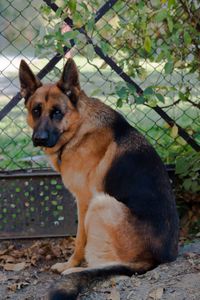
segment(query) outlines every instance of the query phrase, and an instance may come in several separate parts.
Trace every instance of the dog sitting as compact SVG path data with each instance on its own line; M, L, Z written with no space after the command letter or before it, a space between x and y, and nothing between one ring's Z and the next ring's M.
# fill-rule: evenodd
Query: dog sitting
M55 168L61 175L64 184L76 198L78 213L78 227L74 253L68 262L54 264L51 269L66 275L50 294L50 299L75 299L85 284L93 278L104 278L108 276L120 274L131 275L136 273L140 274L152 269L161 264L175 260L178 252L178 219L174 197L166 170L160 158L148 141L117 112L99 100L87 96L80 86L78 71L73 59L68 59L59 82L48 84L42 84L39 79L35 76L25 61L21 61L19 75L22 95L25 99L25 105L28 111L27 120L28 124L33 130L32 138L34 146L41 146ZM86 268L78 267L84 259L88 262Z

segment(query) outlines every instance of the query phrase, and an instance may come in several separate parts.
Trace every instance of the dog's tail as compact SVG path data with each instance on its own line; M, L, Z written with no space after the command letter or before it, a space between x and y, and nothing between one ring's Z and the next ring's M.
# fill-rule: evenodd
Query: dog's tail
M125 265L111 265L106 267L94 268L90 268L77 272L68 275L63 278L54 288L49 295L49 300L76 300L79 293L85 288L89 285L93 283L97 280L104 280L114 275L124 275L131 276L134 274L141 274L145 273L148 269L140 270L134 270L130 267Z

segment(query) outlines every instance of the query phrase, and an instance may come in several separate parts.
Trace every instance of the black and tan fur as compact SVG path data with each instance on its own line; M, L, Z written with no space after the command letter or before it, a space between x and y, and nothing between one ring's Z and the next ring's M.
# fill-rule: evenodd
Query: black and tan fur
M73 60L69 59L66 64L61 79L56 83L43 85L34 75L26 63L22 59L19 73L22 93L28 112L27 122L33 130L32 138L34 145L42 147L57 171L61 173L63 182L76 198L78 211L78 227L74 253L68 262L55 264L52 269L66 275L61 284L50 295L50 299L75 299L79 291L92 277L104 277L116 274L124 274L143 273L162 263L173 261L177 257L178 241L178 219L173 195L165 168L155 150L139 132L128 124L126 120L117 112L97 99L88 97L80 87L77 68ZM80 265L84 258L87 262L88 268L74 268Z

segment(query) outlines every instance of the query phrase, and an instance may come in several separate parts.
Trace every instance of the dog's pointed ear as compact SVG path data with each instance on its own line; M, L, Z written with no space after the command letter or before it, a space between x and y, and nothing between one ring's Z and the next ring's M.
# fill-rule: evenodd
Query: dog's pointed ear
M80 86L78 70L76 65L73 59L69 58L66 63L60 80L58 81L57 86L61 89L63 93L65 93L70 100L71 100L74 105L77 103L80 90Z
M37 78L29 67L27 63L23 60L22 59L20 64L19 71L19 77L21 89L21 94L23 98L24 96L25 101L25 105L26 104L29 98L35 91L38 87L42 86L42 85L41 81Z

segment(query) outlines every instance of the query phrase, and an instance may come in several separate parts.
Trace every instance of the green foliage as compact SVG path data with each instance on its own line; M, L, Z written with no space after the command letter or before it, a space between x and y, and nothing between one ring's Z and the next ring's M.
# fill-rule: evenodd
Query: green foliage
M164 103L164 99L163 95L157 92L157 87L155 86L150 86L148 87L144 90L142 95L138 95L134 86L130 84L119 84L116 88L116 93L119 98L117 102L117 107L122 107L123 105L123 101L124 101L131 104L133 102L133 98L136 104L147 104L151 107L154 107L160 102Z
M178 103L191 104L197 107L192 91L193 85L190 80L184 80L184 76L191 74L199 78L200 72L200 27L199 18L200 6L197 1L181 0L146 0L128 1L125 5L123 0L119 0L111 10L100 20L95 25L94 14L103 3L99 0L86 1L68 0L56 1L60 7L55 14L44 4L41 9L43 15L50 23L45 32L41 33L41 37L37 44L37 54L48 55L50 51L63 53L63 46L70 46L71 40L75 42L78 52L91 61L97 57L93 45L88 43L84 34L78 31L82 26L90 39L102 49L103 54L113 57L116 62L134 81L145 82L144 93L138 94L134 86L123 82L116 84L117 106L120 108L126 104L145 105L152 107L165 104L167 97L172 102L166 107L173 107ZM183 187L187 190L197 191L197 176L198 172L196 165L198 161L194 153L187 153L182 157L177 157L177 173L183 180ZM158 79L154 85L146 80L151 76L146 69L144 62L160 66L160 75L165 81L164 86L160 86ZM65 34L62 29L65 17L70 17L73 21L73 28ZM170 137L179 142L177 125L168 129ZM169 84L169 78L174 74L181 74L183 80L176 80L174 84ZM90 93L95 95L97 88ZM177 147L183 146L181 141ZM195 134L195 130L192 128L191 132ZM186 130L190 132L190 126ZM108 67L104 63L104 68ZM195 127L191 124L191 128Z
M200 190L200 157L199 153L192 151L188 151L183 155L178 157L176 163L176 173L182 180L182 185L185 190L195 192L199 192Z
M176 68L184 69L188 72L200 72L200 64L199 57L200 53L199 40L200 42L199 19L198 14L199 8L196 1L192 1L164 0L160 1L156 0L147 1L141 0L128 2L125 6L122 0L117 1L114 9L109 11L96 25L94 19L94 13L101 5L101 1L91 1L81 2L74 0L64 0L59 2L59 8L55 14L46 5L42 5L41 10L44 18L48 19L50 23L45 32L41 33L41 36L36 45L37 55L42 53L46 56L51 52L59 51L63 55L63 46L70 46L70 40L74 40L80 53L92 60L97 56L92 45L87 45L87 41L83 33L78 32L79 27L84 26L88 36L93 38L94 43L99 45L105 55L114 55L117 62L131 77L138 77L144 80L148 74L145 74L145 69L141 63L143 59L158 63L164 63L164 76L171 75ZM127 102L127 97L130 95L134 96L136 104L144 104L146 101L150 106L154 106L160 102L164 102L166 92L158 91L157 87L157 94L146 97L128 92L123 96ZM73 28L69 31L64 33L62 30L64 23L64 19L69 15L73 21ZM178 83L175 88L178 93L184 94L184 91L191 84L185 82L184 88ZM117 103L121 105L122 98Z

